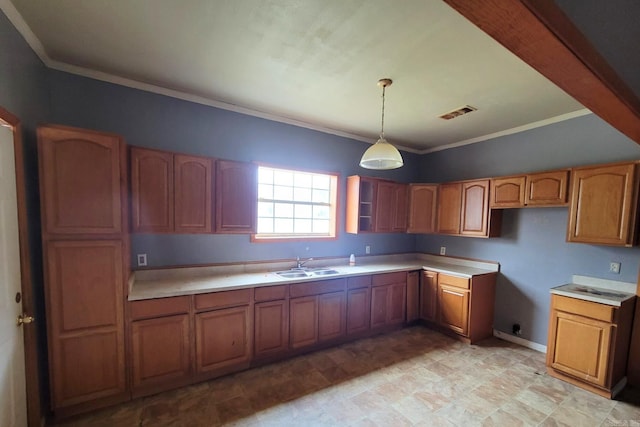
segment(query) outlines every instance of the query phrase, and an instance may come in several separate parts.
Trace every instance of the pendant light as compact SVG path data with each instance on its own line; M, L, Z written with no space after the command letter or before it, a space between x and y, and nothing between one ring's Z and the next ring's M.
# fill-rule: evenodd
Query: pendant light
M385 89L392 84L392 80L387 78L378 80L378 85L382 87L382 103L381 130L379 138L373 145L366 150L361 159L360 166L367 169L385 170L398 168L403 166L403 160L399 151L384 138L384 116L385 94Z

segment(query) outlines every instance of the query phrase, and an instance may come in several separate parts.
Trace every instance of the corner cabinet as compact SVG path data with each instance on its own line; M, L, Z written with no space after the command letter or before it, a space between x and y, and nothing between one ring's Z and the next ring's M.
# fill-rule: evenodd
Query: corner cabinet
M631 246L635 243L638 188L637 163L623 163L622 164L576 168L572 170L571 177L572 194L571 199L567 237L567 241L573 242L625 246Z
M216 169L216 233L237 233L250 234L256 232L257 200L257 168L256 164L218 159Z
M550 375L567 381L608 398L614 397L624 384L634 308L635 298L623 301L620 307L611 306L559 295L552 295L547 352L547 367Z

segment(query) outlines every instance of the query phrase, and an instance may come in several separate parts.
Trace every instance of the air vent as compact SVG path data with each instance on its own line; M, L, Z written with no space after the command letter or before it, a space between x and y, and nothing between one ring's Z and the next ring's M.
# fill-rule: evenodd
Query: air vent
M449 120L469 113L477 110L476 108L469 105L466 105L462 107L452 111L446 113L440 116L439 117L445 120Z

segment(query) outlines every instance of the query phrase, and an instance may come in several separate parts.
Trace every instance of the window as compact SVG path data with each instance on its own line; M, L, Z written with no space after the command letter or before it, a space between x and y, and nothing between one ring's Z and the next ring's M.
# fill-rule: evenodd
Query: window
M327 238L334 238L336 234L336 211L337 175L273 168L261 166L258 169L258 185L257 232L254 239Z

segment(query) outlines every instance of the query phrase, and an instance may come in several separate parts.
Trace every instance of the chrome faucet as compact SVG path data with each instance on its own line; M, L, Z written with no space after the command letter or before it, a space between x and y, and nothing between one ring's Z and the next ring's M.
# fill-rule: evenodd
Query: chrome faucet
M296 258L296 267L297 269L301 269L304 264L309 261L313 260L313 258L309 258L306 260L302 261L298 255Z

